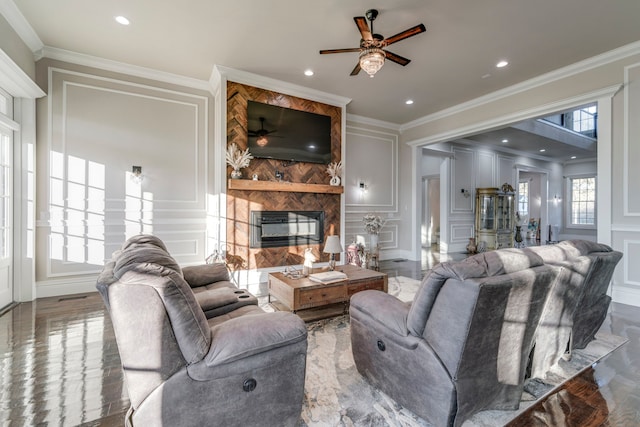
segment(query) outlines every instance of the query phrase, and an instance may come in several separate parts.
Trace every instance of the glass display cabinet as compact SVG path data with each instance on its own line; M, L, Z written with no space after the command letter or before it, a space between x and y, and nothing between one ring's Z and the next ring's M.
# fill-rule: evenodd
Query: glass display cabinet
M475 223L475 232L476 244L479 251L483 249L490 250L513 247L514 212L515 194L512 192L503 192L496 188L476 188Z

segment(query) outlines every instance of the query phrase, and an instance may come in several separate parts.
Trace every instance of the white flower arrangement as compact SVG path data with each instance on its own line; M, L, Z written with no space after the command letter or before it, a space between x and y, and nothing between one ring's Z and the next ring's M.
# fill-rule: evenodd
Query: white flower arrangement
M384 224L385 223L380 216L369 213L363 217L364 227L368 234L373 234L377 235L380 231Z
M342 171L342 163L341 161L339 162L333 162L328 164L326 173L332 177L333 178L337 177L341 177Z
M250 153L248 148L243 151L241 151L235 143L228 146L226 153L226 162L236 171L242 168L249 166L250 162L253 158L252 154Z

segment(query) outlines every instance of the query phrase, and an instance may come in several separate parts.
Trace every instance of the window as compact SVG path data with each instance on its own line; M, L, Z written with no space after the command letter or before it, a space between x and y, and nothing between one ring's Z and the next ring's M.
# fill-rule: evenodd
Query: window
M529 216L529 181L521 181L518 185L518 204L517 211L522 215Z
M572 112L571 123L570 128L577 132L583 133L587 133L595 130L596 124L596 118L597 106L592 106L581 109Z
M596 199L596 176L591 176L587 177L569 177L569 215L570 219L569 223L571 226L592 228L595 227Z
M597 138L597 104L592 104L569 111L545 117L542 120L549 122L561 127L588 137Z

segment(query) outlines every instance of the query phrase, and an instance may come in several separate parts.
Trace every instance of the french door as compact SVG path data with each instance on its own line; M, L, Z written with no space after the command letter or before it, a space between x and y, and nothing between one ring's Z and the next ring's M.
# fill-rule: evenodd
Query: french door
M13 276L12 272L13 258L12 235L13 237L13 206L12 202L13 190L13 132L8 128L0 124L0 308L5 307L13 302Z

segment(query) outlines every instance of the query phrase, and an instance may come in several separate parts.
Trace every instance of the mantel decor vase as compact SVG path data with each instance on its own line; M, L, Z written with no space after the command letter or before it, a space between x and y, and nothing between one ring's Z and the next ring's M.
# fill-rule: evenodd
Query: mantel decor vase
M477 252L477 248L475 238L471 237L470 239L469 237L469 242L467 246L466 247L468 253L470 254L474 254Z
M341 180L339 176L333 176L330 181L330 185L333 186L339 186L341 182Z
M242 173L239 169L235 169L231 172L230 177L233 179L239 179L242 177Z

